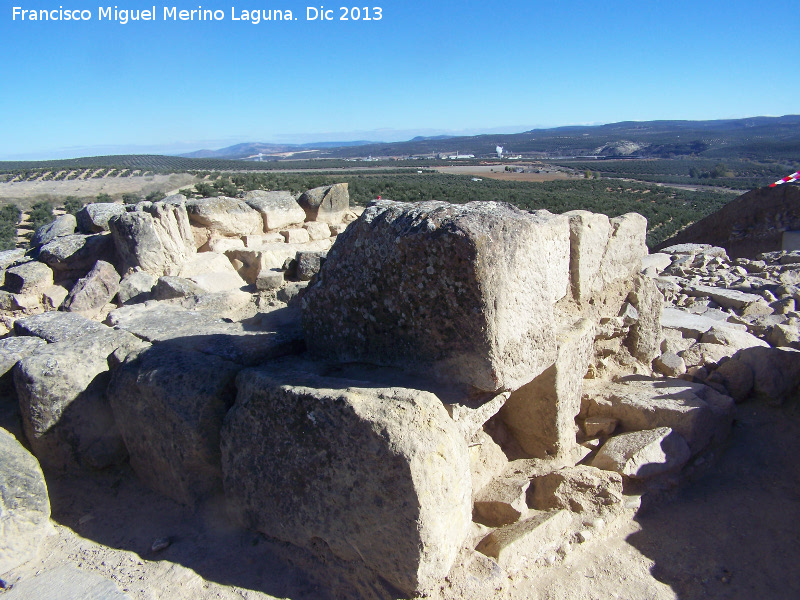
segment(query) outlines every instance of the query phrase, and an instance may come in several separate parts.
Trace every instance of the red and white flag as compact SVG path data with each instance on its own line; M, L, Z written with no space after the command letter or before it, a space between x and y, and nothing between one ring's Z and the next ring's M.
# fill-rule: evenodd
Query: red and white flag
M775 187L778 185L785 183L789 183L800 180L800 170L770 185L769 187Z

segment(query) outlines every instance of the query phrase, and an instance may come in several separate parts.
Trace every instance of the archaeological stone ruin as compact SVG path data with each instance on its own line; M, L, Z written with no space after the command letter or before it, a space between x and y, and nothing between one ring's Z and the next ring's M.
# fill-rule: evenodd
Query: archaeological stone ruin
M340 598L503 598L509 577L531 567L558 564L573 546L601 537L658 495L712 464L729 434L738 403L757 397L779 404L800 386L800 254L780 251L731 261L723 247L682 243L649 255L645 241L647 221L635 212L612 218L588 212L528 212L500 202L373 202L365 208L350 206L346 183L303 192L252 191L239 198L167 199L133 205L91 204L38 230L27 248L0 253L0 379L5 407L16 415L18 430L0 430L0 576L10 581L21 564L36 558L49 526L50 508L46 481L65 473L78 474L129 464L142 485L193 510L219 498L231 522L283 544L287 559L342 587Z

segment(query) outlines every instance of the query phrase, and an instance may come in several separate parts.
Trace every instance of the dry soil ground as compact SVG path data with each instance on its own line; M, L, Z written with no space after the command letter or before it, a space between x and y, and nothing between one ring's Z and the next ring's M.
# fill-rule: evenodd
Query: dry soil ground
M634 522L625 523L603 538L597 538L577 547L555 566L533 568L511 581L513 600L603 600L798 599L800 595L800 413L796 407L774 407L752 402L739 405L737 420L727 447L716 462L709 460L697 469L696 477L643 508ZM15 570L7 578L12 583L64 564L104 575L137 600L183 600L292 598L297 600L328 599L324 584L279 559L280 547L254 533L240 530L229 523L219 499L191 511L142 487L127 466L86 477L48 477L55 531L46 541L40 558ZM18 419L14 407L6 402L0 424L20 435ZM158 553L151 550L154 540L168 538L171 545Z
M99 193L106 193L117 198L127 192L137 193L143 196L153 191L162 191L166 193L185 187L190 187L198 180L195 176L185 173L180 174L156 175L137 177L114 177L91 179L77 179L69 181L30 181L10 183L0 183L0 203L15 202L22 208L29 207L34 201L43 200L63 201L68 195L84 199L89 198L94 199Z

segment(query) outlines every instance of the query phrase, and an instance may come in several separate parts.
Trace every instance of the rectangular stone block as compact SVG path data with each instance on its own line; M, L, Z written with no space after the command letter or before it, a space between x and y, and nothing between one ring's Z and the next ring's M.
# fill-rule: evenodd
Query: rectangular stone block
M500 411L501 418L525 451L532 457L545 458L556 456L562 458L568 458L577 446L575 417L580 413L583 380L593 353L595 328L594 323L587 319L582 319L558 336L558 355L554 364L528 384L513 392Z
M365 210L362 216L339 235L315 281L303 296L303 322L308 346L313 354L346 362L365 362L414 370L446 381L468 384L485 391L517 389L548 368L555 361L553 302L567 292L569 219L542 211L533 215L503 203L476 201L461 206L440 202L405 203L378 201Z

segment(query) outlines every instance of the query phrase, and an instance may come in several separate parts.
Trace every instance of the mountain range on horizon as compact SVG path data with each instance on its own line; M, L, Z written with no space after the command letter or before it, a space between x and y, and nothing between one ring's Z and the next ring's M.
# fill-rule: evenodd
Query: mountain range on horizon
M528 130L520 133L461 136L446 135L418 136L403 142L356 141L285 144L246 142L215 150L205 149L177 155L189 158L249 159L260 155L269 158L301 153L308 158L352 158L368 156L395 156L457 152L479 155L493 155L497 146L502 146L509 153L539 153L550 156L559 154L646 157L662 157L693 155L713 157L720 155L746 156L761 154L764 149L777 156L798 156L800 152L800 115L786 115L777 117L755 117L696 121L680 120L627 121L598 125L576 125Z

